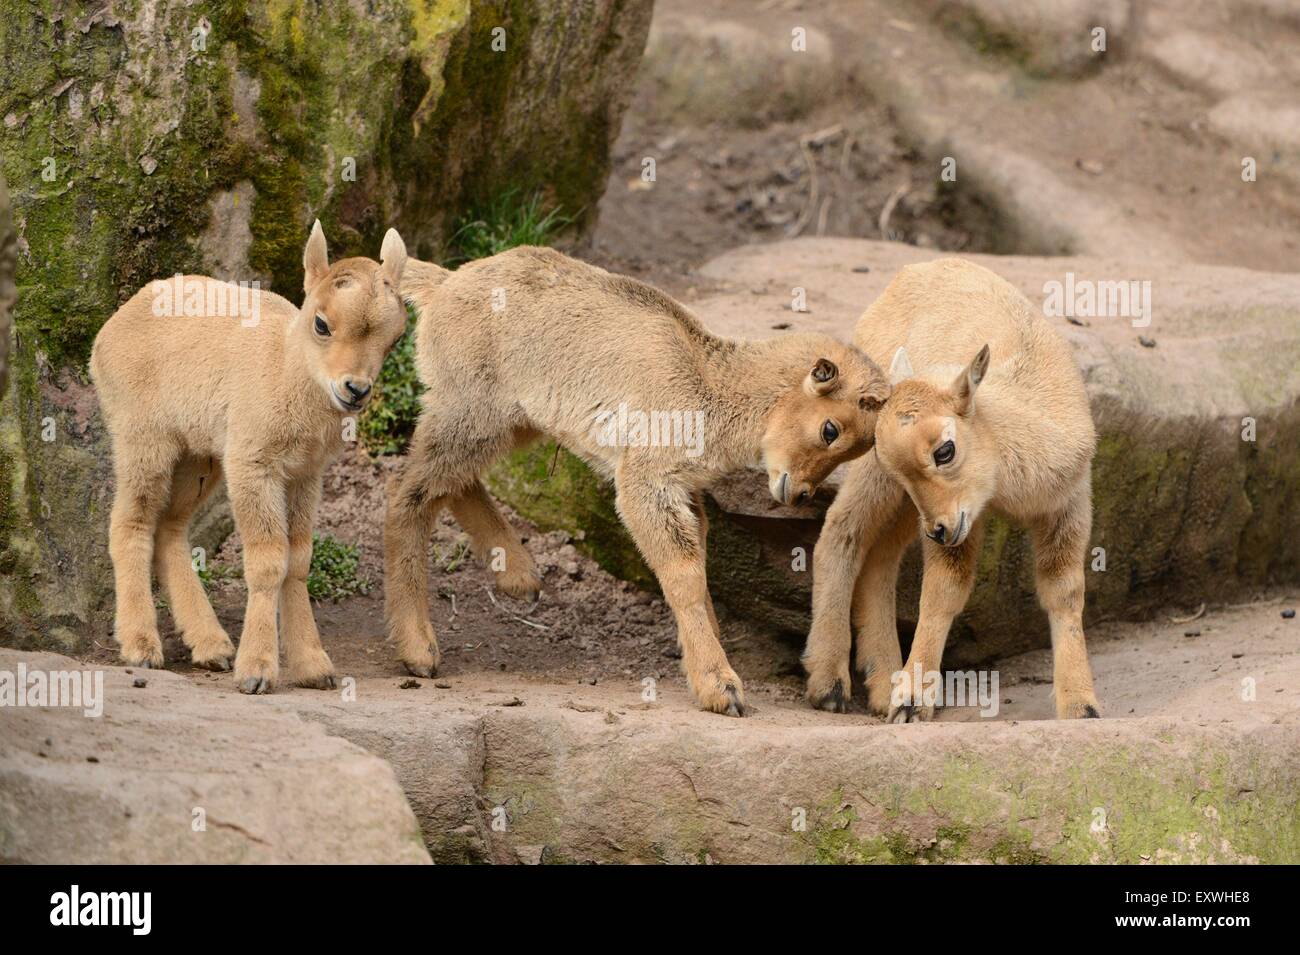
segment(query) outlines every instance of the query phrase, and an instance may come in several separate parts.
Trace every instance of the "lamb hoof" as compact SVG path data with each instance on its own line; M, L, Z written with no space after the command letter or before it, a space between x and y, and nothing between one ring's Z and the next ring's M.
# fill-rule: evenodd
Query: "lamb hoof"
M810 700L811 705L816 709L839 714L847 713L847 703L845 696L843 682L837 678L830 690L825 694L815 697Z
M257 677L253 676L243 680L238 686L239 691L244 694L255 695L260 695L269 692L270 688L270 682L264 677Z

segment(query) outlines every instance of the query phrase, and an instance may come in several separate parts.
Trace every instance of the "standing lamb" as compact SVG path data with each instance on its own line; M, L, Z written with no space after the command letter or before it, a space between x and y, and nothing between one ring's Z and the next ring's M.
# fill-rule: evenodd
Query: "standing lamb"
M652 287L543 249L524 247L466 265L454 273L412 259L402 292L418 309L417 365L428 391L407 459L389 486L385 538L386 618L401 659L413 674L429 676L436 670L440 652L429 620L427 542L441 508L449 506L482 559L491 559L500 589L524 597L541 588L532 558L494 505L479 478L495 459L541 434L549 435L615 483L617 511L655 574L676 619L687 681L703 709L743 716L743 684L726 659L706 582L703 490L727 473L763 462L772 496L785 505L808 497L836 466L872 447L876 413L890 391L881 370L856 350L821 334L801 334L757 342L736 342L712 336L687 309Z
M316 221L304 251L305 299L301 309L277 295L196 275L152 283L125 303L98 332L89 365L112 440L116 485L109 535L116 590L116 637L126 664L161 667L164 661L151 589L150 562L164 586L174 619L196 666L227 671L235 651L206 597L191 560L187 529L192 515L225 476L243 553L248 599L234 676L241 693L266 693L279 679L277 609L283 624L288 680L302 686L332 688L334 669L320 642L306 586L312 548L312 531L324 467L343 448L345 432L365 406L385 356L404 331L406 313L398 293L407 251L398 233L390 229L382 242L382 265L358 256L329 264L324 233Z
M1091 463L1096 441L1087 395L1069 347L1019 291L991 271L964 260L948 259L904 268L859 320L855 343L871 356L892 356L893 394L878 418L876 453L853 464L830 510L814 554L813 622L804 656L809 701L818 708L844 712L850 690L851 628L857 631L856 666L866 683L869 709L894 721L928 720L934 710L921 685L939 671L948 630L971 594L987 512L998 513L1029 528L1035 548L1037 593L1049 616L1054 659L1054 691L1058 718L1099 716L1082 626L1085 586L1083 565L1091 527ZM903 667L895 619L895 591L900 560L919 531L923 536L924 571L918 624L907 664Z

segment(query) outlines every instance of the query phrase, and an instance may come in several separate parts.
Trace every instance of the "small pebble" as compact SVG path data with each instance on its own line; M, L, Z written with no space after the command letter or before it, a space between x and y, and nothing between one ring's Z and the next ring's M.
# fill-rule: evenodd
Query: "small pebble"
M400 689L416 689L421 687L421 683L413 678L408 678L398 685Z
M869 266L856 266L852 268L853 273L865 274L870 272L871 270Z
M434 683L435 688L444 689L450 689L451 685L449 681L443 680L439 680Z
M1233 659L1238 659L1243 657L1245 653L1239 652L1231 654Z
M1139 336L1139 342L1143 347L1150 348L1156 347L1156 342L1154 339L1143 336Z
M1201 636L1201 630L1189 630L1184 632L1184 636L1189 638Z
M1296 614L1296 610L1293 608L1289 608L1281 611L1281 617L1284 619L1291 619L1295 618Z
M133 681L133 687L138 688L143 688L147 687L148 680L142 677L136 677Z

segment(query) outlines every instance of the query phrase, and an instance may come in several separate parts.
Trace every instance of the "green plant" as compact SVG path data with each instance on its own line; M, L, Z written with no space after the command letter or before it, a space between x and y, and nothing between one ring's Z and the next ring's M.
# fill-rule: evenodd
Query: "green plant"
M307 583L308 593L312 599L337 601L354 595L368 593L370 586L370 580L358 577L359 559L357 546L343 543L328 535L313 534L313 548Z
M206 564L197 569L197 574L206 591L210 591L215 584L221 581L231 579L237 575L235 569L227 565L214 563Z
M448 263L457 264L494 255L518 246L548 244L558 232L572 221L572 217L565 215L557 208L545 210L541 193L522 198L517 190L511 189L499 195L461 220L451 239L452 254L448 257Z
M418 378L415 367L414 334L416 315L414 309L408 306L407 329L384 361L375 389L376 394L358 424L359 438L370 454L383 455L404 453L420 409L420 397L424 389Z
M540 192L522 199L517 189L510 189L460 219L451 240L447 264L452 265L493 255L521 245L545 245L573 219L557 208L545 209ZM405 451L418 417L423 386L416 375L414 347L415 312L408 308L407 331L387 357L375 388L375 395L358 425L359 439L368 452L376 455L399 454Z

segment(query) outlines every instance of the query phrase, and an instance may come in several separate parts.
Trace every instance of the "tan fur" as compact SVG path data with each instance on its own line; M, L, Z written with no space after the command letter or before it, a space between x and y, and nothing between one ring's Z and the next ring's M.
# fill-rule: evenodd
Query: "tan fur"
M386 620L403 662L415 674L430 675L439 663L427 602L427 541L437 514L447 504L470 535L479 557L504 556L496 581L507 594L528 595L541 587L531 558L493 505L479 478L494 459L541 433L553 438L615 483L617 510L655 574L675 615L688 681L704 709L743 714L743 687L723 652L705 577L705 532L699 493L725 473L764 462L772 494L786 503L813 492L835 466L871 448L877 409L889 393L883 374L856 350L822 335L797 335L761 342L734 342L710 335L684 307L654 288L540 248L521 248L464 266L454 273L412 260L402 293L420 309L417 344L419 374L429 390L404 469L389 486L386 528ZM601 443L597 417L625 403L630 410L704 412L703 452L694 457L683 446L629 447ZM828 447L821 433L828 419L840 434Z
M913 670L938 671L950 625L970 597L986 514L992 511L1029 528L1035 546L1038 594L1051 622L1057 714L1062 718L1098 715L1082 627L1085 557L1091 522L1090 468L1096 437L1082 378L1066 344L1013 286L988 270L957 258L905 267L858 322L854 343L899 373L892 395L878 417L876 452L854 463L828 515L814 555L814 618L804 658L809 700L817 707L843 712L848 693L851 633L858 632L857 667L865 678L870 709L897 721L929 718L929 709L909 704ZM908 663L902 663L893 614L899 560L919 528L923 541L924 572L919 621ZM937 468L933 455L948 437L954 442L954 461ZM894 674L902 680L892 704Z
M333 687L333 667L320 642L306 590L313 525L323 468L343 446L344 418L360 414L386 353L405 330L405 311L398 294L406 253L400 237L391 229L383 241L383 266L362 257L329 264L323 231L316 222L304 254L306 298L301 309L269 291L257 293L259 311L217 315L154 314L159 284L144 287L113 315L96 336L90 367L113 446L116 487L110 525L110 550L116 583L116 636L125 663L158 667L164 663L150 583L151 560L166 593L172 614L196 665L227 671L235 649L214 614L191 563L187 531L192 514L225 475L235 519L243 544L248 603L234 673L241 692L268 692L278 680L277 608L281 615L289 680L302 686ZM186 285L214 294L234 288L207 277L185 276ZM314 329L318 314L328 325L329 337Z

